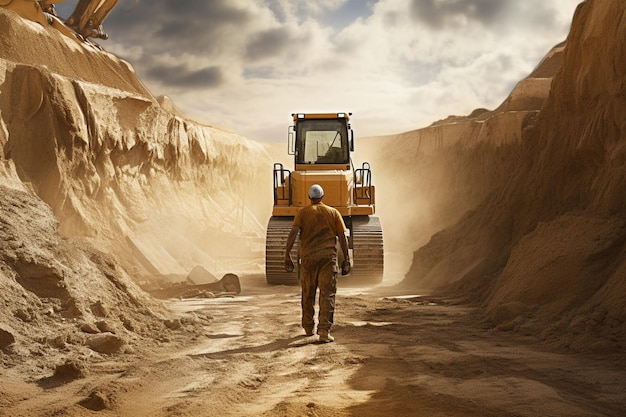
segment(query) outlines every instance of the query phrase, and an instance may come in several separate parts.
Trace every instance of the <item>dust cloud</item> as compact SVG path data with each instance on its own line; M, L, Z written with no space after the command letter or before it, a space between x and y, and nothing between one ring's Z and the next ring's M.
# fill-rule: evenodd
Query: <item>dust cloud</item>
M447 185L442 170L444 166L435 167L432 163L429 170L425 170L412 146L409 148L395 136L378 138L364 138L356 143L355 159L369 162L372 168L372 176L376 191L376 215L380 217L384 235L385 253L385 285L396 284L404 278L411 264L413 252L426 243L432 234L452 219L437 210L438 204L446 195L444 190ZM429 179L427 188L422 188ZM428 179L423 178L426 172ZM399 150L405 145L405 150ZM398 154L402 155L399 159Z
M532 73L517 85L506 100L495 110L477 109L468 116L450 116L431 125L414 131L379 137L365 137L357 141L357 156L371 162L377 197L377 209L385 230L386 254L396 272L392 281L405 279L413 260L413 253L428 243L436 233L457 223L469 212L476 209L483 199L503 184L510 176L510 170L517 162L518 152L514 149L521 143L522 131L529 119L538 113L549 94L551 78L560 66L564 45L560 44L554 47ZM414 283L423 290L440 284L438 279L422 277Z

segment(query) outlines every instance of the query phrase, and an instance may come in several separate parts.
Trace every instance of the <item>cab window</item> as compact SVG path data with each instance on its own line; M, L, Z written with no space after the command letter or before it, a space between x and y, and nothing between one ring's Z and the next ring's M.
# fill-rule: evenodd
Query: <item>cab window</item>
M298 150L298 163L309 164L331 164L348 163L347 129L344 122L336 120L306 120L299 123L297 129L297 135L299 143Z

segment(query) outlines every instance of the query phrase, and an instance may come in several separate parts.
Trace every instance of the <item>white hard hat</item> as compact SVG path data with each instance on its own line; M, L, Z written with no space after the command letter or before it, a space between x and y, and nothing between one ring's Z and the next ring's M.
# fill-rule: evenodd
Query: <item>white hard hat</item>
M310 199L320 199L324 196L324 192L323 188L319 185L315 184L310 187L308 194Z

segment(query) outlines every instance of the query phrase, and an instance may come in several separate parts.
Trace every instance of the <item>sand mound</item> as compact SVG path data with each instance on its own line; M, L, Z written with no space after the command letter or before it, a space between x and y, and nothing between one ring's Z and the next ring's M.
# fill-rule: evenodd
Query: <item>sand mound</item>
M47 363L49 355L63 351L65 356L86 358L95 352L116 353L123 344L142 337L151 336L154 329L164 328L164 308L147 296L117 264L114 258L99 251L83 240L61 238L58 233L58 223L49 207L38 198L28 193L0 186L0 289L6 301L0 315L0 349L13 355L1 356L5 365L19 363L21 357L38 357L45 368L55 363ZM110 334L120 343L117 349L111 349ZM106 343L94 343L107 338Z

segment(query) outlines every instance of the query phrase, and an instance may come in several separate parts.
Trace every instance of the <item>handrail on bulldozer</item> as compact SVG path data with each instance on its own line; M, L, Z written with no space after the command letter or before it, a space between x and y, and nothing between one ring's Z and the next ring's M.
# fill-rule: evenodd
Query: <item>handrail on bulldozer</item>
M290 205L292 204L291 189L291 172L283 167L283 164L279 163L275 163L273 170L273 178L274 200L274 205L279 205L281 202ZM289 180L289 184L285 184L287 180Z
M362 167L355 170L354 200L358 204L364 200L366 200L368 205L371 205L373 196L372 189L371 170L369 162L363 162Z

